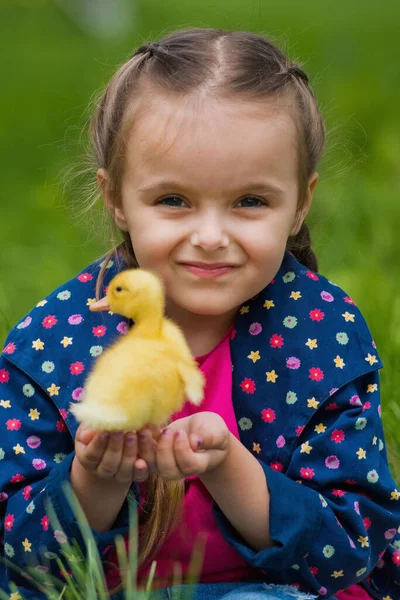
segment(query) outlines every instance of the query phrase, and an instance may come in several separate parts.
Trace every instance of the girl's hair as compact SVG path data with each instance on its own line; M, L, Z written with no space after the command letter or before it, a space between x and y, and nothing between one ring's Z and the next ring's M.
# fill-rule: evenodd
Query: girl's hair
M286 109L291 113L297 129L299 194L298 201L298 214L304 203L309 179L315 172L324 147L325 131L323 120L307 76L298 64L293 63L270 41L254 33L208 29L188 29L169 34L160 41L142 45L115 74L100 97L90 124L90 132L95 168L105 168L108 174L107 186L117 204L121 201L120 189L124 166L124 157L128 135L135 118L133 103L145 89L162 94L186 95L206 90L209 94L221 98L259 102L284 99ZM143 514L141 546L139 557L140 564L159 549L177 518L184 494L184 482L165 482L153 475L149 482ZM288 248L303 265L317 271L317 259L312 249L308 227L304 222L298 234L288 239ZM99 276L97 290L99 294L105 269L110 258L122 256L127 267L138 267L128 232L122 232L123 240L107 257Z

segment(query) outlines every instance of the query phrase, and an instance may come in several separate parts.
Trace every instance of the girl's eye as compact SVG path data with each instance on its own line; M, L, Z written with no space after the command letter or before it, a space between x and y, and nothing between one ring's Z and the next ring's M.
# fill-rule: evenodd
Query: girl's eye
M266 202L262 200L259 198L252 196L248 196L241 199L238 204L242 203L241 207L250 208L254 207L258 208L259 207L266 206Z
M183 206L184 202L184 200L177 196L172 195L174 196L169 196L161 199L156 203L158 204L166 206L173 208L179 208Z

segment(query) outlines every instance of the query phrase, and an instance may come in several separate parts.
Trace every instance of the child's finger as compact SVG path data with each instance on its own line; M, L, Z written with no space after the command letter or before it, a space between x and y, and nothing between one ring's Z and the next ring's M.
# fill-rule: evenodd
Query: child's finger
M97 467L101 460L107 447L109 434L97 432L87 446L77 438L75 447L77 458L84 468L90 471L96 471Z
M157 445L157 464L158 472L164 479L178 479L182 478L182 474L177 466L174 453L174 439L176 432L169 428L165 428L162 433Z
M136 432L128 432L125 434L121 460L115 477L118 482L123 482L132 481L133 475L132 468L136 460L137 454L137 439Z
M188 476L201 473L205 470L206 464L206 457L204 452L194 452L192 449L191 444L187 435L184 431L177 431L174 442L174 453L177 466L183 475ZM197 447L198 443L198 436L194 436L193 446Z
M143 459L139 458L135 461L135 463L133 473L133 480L137 482L142 482L148 479L149 475L149 471L146 463Z
M146 428L138 432L138 456L144 460L150 473L155 473L157 468L156 457L155 444L153 440L153 437L149 429Z
M93 440L96 435L97 431L81 424L78 429L76 433L76 439L83 443L83 444L87 445Z
M107 478L113 477L117 472L121 459L124 440L124 436L123 432L115 432L110 434L107 447L99 464L97 467L96 471L100 477Z

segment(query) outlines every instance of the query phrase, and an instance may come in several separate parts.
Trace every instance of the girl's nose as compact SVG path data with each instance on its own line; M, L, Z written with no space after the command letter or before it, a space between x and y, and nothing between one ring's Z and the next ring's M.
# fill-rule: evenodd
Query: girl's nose
M193 246L202 248L205 252L212 252L219 249L228 247L229 243L229 237L223 230L218 221L214 218L200 224L191 235L190 241Z

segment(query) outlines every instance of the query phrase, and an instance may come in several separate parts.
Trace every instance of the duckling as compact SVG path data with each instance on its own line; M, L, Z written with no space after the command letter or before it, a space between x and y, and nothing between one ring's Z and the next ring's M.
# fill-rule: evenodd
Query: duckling
M124 271L114 277L108 287L106 297L90 306L90 311L109 310L134 320L134 326L120 339L102 353L96 361L84 385L83 401L70 405L70 410L79 421L92 428L102 430L138 430L148 425L162 425L168 422L172 414L180 410L186 399L198 407L202 403L205 379L192 356L183 334L177 325L164 316L165 300L162 282L153 272L138 268Z

